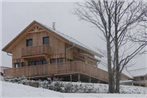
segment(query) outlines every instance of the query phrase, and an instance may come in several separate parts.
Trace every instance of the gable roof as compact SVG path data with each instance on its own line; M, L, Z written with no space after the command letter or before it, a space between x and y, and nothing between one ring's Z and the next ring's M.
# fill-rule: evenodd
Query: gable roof
M94 51L85 45L81 43L75 39L67 35L53 29L40 23L36 21L34 21L29 25L18 35L9 43L1 50L6 51L6 49L10 47L13 43L16 39L17 41L17 37L18 39L24 32L25 34L25 32L31 25L35 24L35 23L48 30L49 31L53 32L65 40L66 40L73 44L74 46L79 48L90 53L99 57L103 57L102 56L101 54Z
M147 67L143 68L135 69L129 71L130 73L133 77L146 76L147 74Z

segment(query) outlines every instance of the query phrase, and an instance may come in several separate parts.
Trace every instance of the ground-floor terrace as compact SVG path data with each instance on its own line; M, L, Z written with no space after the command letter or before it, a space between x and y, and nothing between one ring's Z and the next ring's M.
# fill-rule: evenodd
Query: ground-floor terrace
M108 81L108 73L105 71L101 69L96 67L97 66L92 66L81 61L70 61L72 62L67 62L60 64L48 64L32 66L25 66L17 68L11 68L4 70L5 78L12 78L19 77L23 77L23 76L30 79L45 79L49 78L54 79L59 79L63 81L72 81L77 82L75 81L88 82L98 82L107 83Z

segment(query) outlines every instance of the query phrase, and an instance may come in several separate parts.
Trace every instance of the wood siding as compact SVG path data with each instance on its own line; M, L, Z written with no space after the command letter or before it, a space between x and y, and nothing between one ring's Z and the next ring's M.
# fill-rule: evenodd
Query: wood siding
M41 55L50 55L52 52L50 46L46 45L43 45L39 46L35 46L23 48L22 49L21 53L22 51L22 57L32 56Z
M91 66L80 61L72 61L74 62L69 62L61 64L51 64L41 65L31 66L27 66L19 68L13 68L7 69L5 70L5 74L7 74L7 78L20 77L24 76L29 77L39 77L56 75L73 74L77 73L84 74L90 77L94 77L93 78L107 82L108 80L108 76L107 72L104 71L100 69L95 67L96 66Z

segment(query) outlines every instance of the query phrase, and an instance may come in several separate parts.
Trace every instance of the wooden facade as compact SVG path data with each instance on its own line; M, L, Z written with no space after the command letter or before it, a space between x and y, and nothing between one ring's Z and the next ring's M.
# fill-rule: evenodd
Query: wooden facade
M147 74L145 75L139 76L135 76L134 79L133 84L139 86L147 87Z
M98 68L97 67L97 63L100 61L93 56L98 55L96 56L101 57L101 55L94 52L82 46L68 40L54 31L35 21L33 21L29 26L24 29L21 33L6 46L3 50L4 51L12 54L12 59L13 67L5 70L6 77L9 78L20 77L24 76L30 78L39 78L56 77L64 79L62 80L82 81L86 81L103 82L107 83L108 81L108 73ZM124 76L124 80L128 77Z
M107 82L108 81L107 74L106 72L94 66L91 66L80 61L75 61L71 62L67 62L62 64L49 64L33 66L29 66L17 68L13 68L6 71L5 73L9 76L11 76L8 78L19 77L25 76L29 78L51 77L54 75L56 77L61 77L62 80L62 76L64 77L66 76L70 76L68 77L72 76L77 75L77 77L78 79L78 74L79 75L84 78L83 79L81 78L80 80L76 79L77 78L72 78L74 79L73 81L86 81L88 82L90 78L94 80L105 81ZM86 76L90 76L89 78Z

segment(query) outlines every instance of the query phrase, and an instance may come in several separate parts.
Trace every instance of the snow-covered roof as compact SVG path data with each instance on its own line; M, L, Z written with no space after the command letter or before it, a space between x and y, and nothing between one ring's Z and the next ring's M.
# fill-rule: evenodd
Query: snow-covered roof
M65 34L51 28L43 24L39 23L41 25L50 31L51 31L57 34L63 38L67 40L72 43L74 44L72 45L75 45L77 47L89 52L93 54L94 55L98 56L99 57L103 57L102 54L95 51L89 47L84 44L80 42L74 38ZM36 22L36 21L35 20L35 22ZM38 22L37 21L37 23L38 23Z
M129 71L124 68L122 72L126 75L131 78L133 78L133 77L132 73L131 75Z
M147 75L147 68L142 68L138 69L128 70L124 68L123 72L121 72L131 78L139 76L143 76ZM107 66L107 65L103 60L98 64L98 68L102 69L106 71L108 71Z
M130 74L134 77L147 75L147 68L139 68L141 69L137 69L129 70Z
M106 61L107 63L107 59L108 58L104 57L100 59L102 60L101 61L98 65L98 69L99 68L103 70L108 71L107 65ZM130 74L124 67L124 71L123 69L122 73L130 78L133 78L132 74Z

